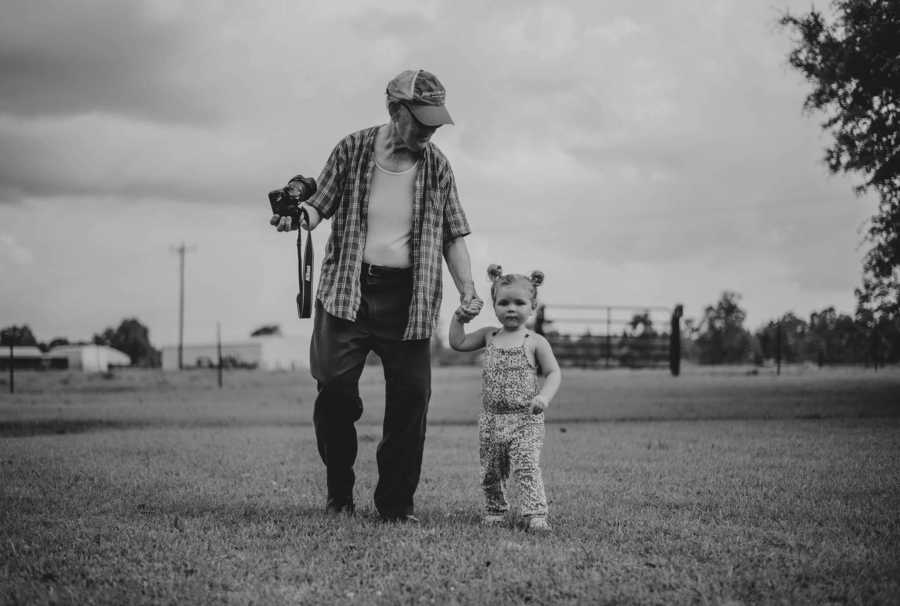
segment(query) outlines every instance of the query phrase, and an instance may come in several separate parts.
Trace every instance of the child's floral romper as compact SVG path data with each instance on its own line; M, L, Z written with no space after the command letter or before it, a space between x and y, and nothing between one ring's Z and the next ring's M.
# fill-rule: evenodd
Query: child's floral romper
M486 347L483 358L482 389L483 410L479 418L480 456L483 489L486 499L487 514L504 514L509 508L505 493L505 486L511 470L521 499L520 509L523 516L546 516L547 505L539 462L545 431L543 413L535 415L531 410L531 400L538 392L537 369L528 357L525 344L530 337L530 333L526 333L524 342L517 347L503 348L495 346L492 340Z

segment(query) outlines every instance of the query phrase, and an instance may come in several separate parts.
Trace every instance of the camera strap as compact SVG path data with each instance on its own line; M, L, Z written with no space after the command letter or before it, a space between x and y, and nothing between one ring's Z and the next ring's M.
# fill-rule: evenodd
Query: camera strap
M300 319L311 317L312 307L313 287L312 283L313 275L313 250L311 233L298 225L297 246L299 291L296 299L298 315ZM309 215L305 209L301 207L300 212L301 224L304 217L308 226L310 222ZM306 241L303 245L303 234L306 230Z

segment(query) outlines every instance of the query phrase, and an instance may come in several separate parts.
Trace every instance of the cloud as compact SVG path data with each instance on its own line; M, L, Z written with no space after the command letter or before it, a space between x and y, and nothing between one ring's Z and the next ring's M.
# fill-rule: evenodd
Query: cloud
M173 17L151 16L137 3L108 1L70 2L32 2L28 0L13 0L4 4L4 17L0 26L0 68L4 81L0 94L0 112L23 117L102 112L173 122L208 122L214 114L210 100L196 95L192 82L178 69L191 47L191 23Z
M6 233L0 233L0 269L8 262L18 266L30 265L34 259L32 252L27 248L19 243L14 235Z
M200 128L158 124L96 115L84 115L65 118L44 118L23 122L0 118L0 185L9 192L17 192L21 195L50 197L66 195L116 195L128 199L157 196L190 201L222 200L234 203L261 196L260 190L266 187L265 180L241 169L262 161L266 154L267 143L261 132L255 136L232 132L218 132Z
M610 47L615 47L621 44L622 42L641 31L641 26L631 18L624 16L619 16L611 19L611 20L588 27L585 33L587 38L596 38L600 40Z

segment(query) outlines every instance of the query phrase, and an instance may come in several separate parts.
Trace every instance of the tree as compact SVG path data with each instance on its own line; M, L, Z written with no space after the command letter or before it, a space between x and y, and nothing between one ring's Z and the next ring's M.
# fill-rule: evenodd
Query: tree
M884 313L879 313L859 303L856 313L856 324L860 326L865 335L865 362L873 364L876 368L885 363L893 363L900 362L900 314L891 315Z
M38 346L37 341L28 325L17 326L13 325L0 330L0 346Z
M823 363L856 363L864 361L866 357L866 338L861 326L850 316L846 314L840 314L831 306L820 311L811 313L809 325L810 335L815 341L817 357Z
M659 357L659 334L655 329L649 312L633 314L628 324L630 332L626 341L628 352L630 356L629 365L652 365Z
M646 312L638 314L633 314L632 318L629 324L633 335L638 337L642 336L653 337L657 334L653 326L653 323L649 312Z
M761 356L765 359L774 359L778 354L778 339L781 338L780 354L782 361L789 363L795 363L816 358L814 341L810 338L809 324L792 312L787 312L780 319L771 321L765 326L757 331L756 336L760 349Z
M740 363L748 360L752 352L752 339L750 333L742 326L747 314L739 305L741 296L735 292L725 291L716 306L707 306L704 312L704 316L696 329L697 335L695 342L701 363L715 364L726 363Z
M132 364L136 366L155 367L160 365L160 353L152 345L149 339L149 330L135 318L123 320L117 329L107 328L100 334L94 334L93 343L99 345L107 345L125 353L130 357Z
M826 117L821 126L833 136L832 145L826 149L825 159L830 171L861 174L863 180L856 188L858 193L873 191L879 196L878 211L869 224L866 237L871 245L864 258L862 286L855 291L861 308L873 310L878 317L886 316L887 320L900 316L900 179L900 3L895 0L837 0L833 2L834 20L830 24L822 14L814 9L802 16L787 14L781 20L782 24L800 36L789 56L789 63L804 75L814 88L803 103L806 110L824 113Z
M51 350L55 347L60 346L69 345L70 343L68 339L64 337L55 337L50 341L47 348Z
M770 321L755 333L760 349L760 358L773 359L778 351L777 338L781 339L780 353L783 361L791 363L804 362L814 362L820 364L876 364L895 363L900 361L900 318L889 319L884 316L877 316L870 310L857 311L856 317L836 312L833 306L812 312L808 323L789 311L778 319Z

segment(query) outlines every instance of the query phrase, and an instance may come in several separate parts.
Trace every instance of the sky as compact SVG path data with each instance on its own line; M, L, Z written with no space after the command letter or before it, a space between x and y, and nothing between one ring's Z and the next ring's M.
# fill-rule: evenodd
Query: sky
M851 314L861 273L863 230L877 203L854 195L852 177L830 175L822 159L830 138L819 127L823 117L802 111L809 84L786 63L793 36L777 24L782 13L828 8L824 2L723 0L560 2L439 0L290 2L63 0L3 0L0 48L0 325L28 325L41 342L57 337L80 341L134 316L149 328L153 345L172 345L178 339L179 245L185 244L185 343L212 342L219 323L224 340L240 341L261 325L278 324L285 334L306 334L312 321L296 318L296 237L269 227L267 193L298 173L317 176L336 141L351 132L387 121L383 88L402 69L427 69L442 79L455 125L443 127L432 138L451 162L472 233L467 239L478 292L488 295L487 264L521 274L540 268L546 277L540 293L552 318L554 304L684 306L686 317L697 318L727 290L739 293L750 330L789 311L804 317L829 305ZM444 323L458 301L445 269ZM320 260L331 223L324 222L312 235ZM487 311L473 325L491 321Z

